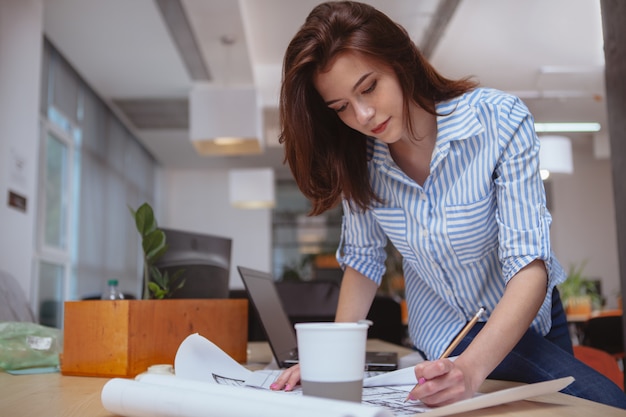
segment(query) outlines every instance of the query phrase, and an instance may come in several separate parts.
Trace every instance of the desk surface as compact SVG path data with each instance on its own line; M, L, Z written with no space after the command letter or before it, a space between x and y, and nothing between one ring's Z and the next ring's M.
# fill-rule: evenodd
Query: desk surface
M607 310L596 310L591 312L587 314L567 314L567 321L571 323L583 323L587 321L591 318L607 316L623 316L623 309L609 309Z
M108 378L77 377L66 376L56 373L51 374L25 375L16 376L0 372L0 415L15 417L34 417L43 416L66 417L112 417L113 415L104 409L100 400L101 391ZM559 393L555 393L499 406L484 410L478 410L457 415L461 417L496 416L518 417L531 415L535 417L579 417L598 416L609 417L626 416L626 412L622 410ZM265 343L254 342L249 344L249 368L257 369L268 363L272 357L269 348ZM401 355L411 351L380 341L368 341L368 350L398 350ZM481 388L481 392L489 392L513 386L514 383L487 380Z

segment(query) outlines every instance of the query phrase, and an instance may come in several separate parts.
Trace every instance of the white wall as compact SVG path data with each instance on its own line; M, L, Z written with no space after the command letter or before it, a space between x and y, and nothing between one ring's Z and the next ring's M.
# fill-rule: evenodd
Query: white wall
M43 0L20 0L16 1L0 1L0 267L16 277L28 297L32 298L32 276L35 238L39 137L39 111ZM619 288L619 274L615 217L610 161L606 159L597 160L593 156L591 138L574 147L574 175L553 179L552 212L554 220L552 234L554 249L564 267L587 259L586 274L601 279L609 307L616 306L615 295ZM236 264L271 271L272 230L270 209L249 211L231 208L228 203L228 174L226 170L207 170L201 171L164 169L159 176L160 186L158 192L160 202L156 207L159 223L163 226L215 234L233 238L233 250L231 276L231 288L243 288L235 268ZM7 194L10 189L28 198L28 210L23 213L7 206Z
M239 265L270 272L272 244L271 209L246 210L233 208L229 205L228 170L182 170L164 169L160 178L162 189L157 217L160 226L233 238L231 262L230 287L240 289L244 287L235 267Z
M43 0L21 0L19 1L0 1L0 268L8 272L18 280L26 295L31 299L34 244L34 236L37 207L36 202L38 168L40 73L42 50ZM7 202L9 190L27 198L27 211L23 212L8 206Z
M593 143L591 138L575 142L573 149L574 163L574 174L552 178L551 212L553 217L553 224L551 234L553 246L559 260L567 271L571 265L586 261L584 272L589 277L601 279L603 294L606 298L608 308L617 307L616 297L620 287L614 200L610 159L596 159L593 155Z

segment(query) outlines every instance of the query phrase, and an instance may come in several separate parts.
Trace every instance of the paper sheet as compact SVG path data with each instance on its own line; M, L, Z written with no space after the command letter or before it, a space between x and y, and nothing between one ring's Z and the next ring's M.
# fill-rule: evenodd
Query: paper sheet
M282 371L281 369L251 371L234 360L209 340L197 334L189 335L181 344L175 358L174 368L177 376L186 379L223 384L238 385L269 389L270 385ZM406 385L413 386L417 383L412 367L390 372L364 372L364 387L376 387L394 385Z
M214 344L202 336L195 334L185 339L179 348L174 364L177 375L187 379L207 381L207 376L220 379L220 383L224 383L226 376L232 380L245 381L244 385L256 387L267 388L282 371L274 367L270 370L250 371L234 360ZM413 366L424 359L416 356L409 361L410 365L392 372L365 372L364 387L370 387L396 385L413 385L417 383L413 370Z
M381 407L374 407L357 403L302 396L286 395L266 390L228 386L207 382L187 380L174 376L154 375L147 374L140 381L116 378L107 382L103 389L101 397L103 405L109 411L126 417L246 417L250 416L265 417L345 417L349 416L360 417L393 417L392 412Z
M176 376L148 374L139 375L135 380L113 379L106 384L102 392L102 402L107 410L128 417L160 416L167 417L246 417L250 415L261 417L299 416L358 417L372 417L411 416L423 413L428 417L443 416L519 400L561 390L573 381L572 377L535 384L531 384L487 394L478 394L473 398L447 406L431 409L418 402L403 402L416 382L412 367L370 376L365 373L362 404L303 396L300 387L290 392L275 392L268 389L281 371L277 370L250 371L234 360L210 341L196 333L187 337L179 347L174 364Z
M427 417L431 417L446 416L457 413L480 409L521 400L545 394L557 392L571 384L575 380L571 376L554 380L524 385L487 394L482 395L469 399L431 410L427 413Z
M189 336L182 342L178 349L175 357L174 368L177 376L185 379L234 385L243 385L242 382L249 378L253 372L244 367L228 355L212 342L196 333Z

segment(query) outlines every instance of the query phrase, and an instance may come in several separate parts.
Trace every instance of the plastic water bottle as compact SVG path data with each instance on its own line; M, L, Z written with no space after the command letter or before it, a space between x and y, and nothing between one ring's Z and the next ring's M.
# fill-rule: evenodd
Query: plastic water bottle
M117 300L124 299L123 295L119 289L118 284L118 280L112 279L107 281L107 290L103 293L102 298L104 300Z

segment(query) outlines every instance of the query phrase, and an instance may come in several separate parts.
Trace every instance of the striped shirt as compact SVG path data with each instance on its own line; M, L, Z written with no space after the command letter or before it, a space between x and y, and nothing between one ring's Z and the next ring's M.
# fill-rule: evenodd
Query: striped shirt
M369 176L374 191L384 203L372 203L367 211L353 209L344 199L341 241L336 255L342 267L349 266L379 284L385 271L386 247L388 238L402 255L409 319L409 330L413 343L431 359L439 357L455 336L472 317L480 306L488 308L484 320L500 300L507 282L522 268L537 258L545 261L548 273L548 289L546 298L531 327L544 336L551 327L551 289L566 278L565 273L551 251L549 232L551 217L546 207L545 194L539 171L539 140L534 131L533 117L518 98L495 90L480 88L436 106L438 133L430 164L430 174L422 187L412 180L393 161L386 144L369 138Z

